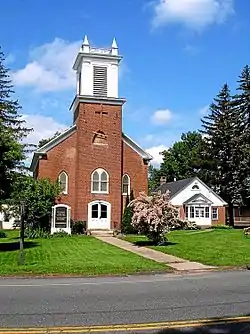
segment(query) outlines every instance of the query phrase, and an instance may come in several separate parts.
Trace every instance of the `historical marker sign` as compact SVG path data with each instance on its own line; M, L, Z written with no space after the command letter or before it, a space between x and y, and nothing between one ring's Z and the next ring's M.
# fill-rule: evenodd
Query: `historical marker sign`
M71 211L69 206L64 204L57 204L59 205L55 205L52 209L52 215L51 228L51 232L52 234L56 232L63 231L67 232L67 233L71 234L70 221L70 211Z
M55 209L55 228L67 228L67 221L68 211L67 207L58 207L56 208Z

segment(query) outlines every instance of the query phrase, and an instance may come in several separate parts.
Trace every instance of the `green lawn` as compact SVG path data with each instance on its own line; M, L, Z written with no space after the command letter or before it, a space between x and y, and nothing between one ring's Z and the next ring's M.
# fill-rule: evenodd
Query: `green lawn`
M149 246L156 250L190 260L200 262L206 264L220 266L239 266L250 265L250 237L244 237L242 230L233 230L216 230L192 231L174 231L168 234L169 245L165 246ZM138 241L141 245L145 244L146 238L142 236L128 236L123 239L134 243Z
M8 231L8 238L0 238L0 275L17 275L30 274L34 275L59 274L71 274L87 276L92 275L119 274L129 274L142 272L163 271L170 270L166 266L125 251L113 246L102 242L92 237L84 236L75 236L67 238L40 239L30 240L26 240L25 259L25 266L18 266L19 248L18 231Z

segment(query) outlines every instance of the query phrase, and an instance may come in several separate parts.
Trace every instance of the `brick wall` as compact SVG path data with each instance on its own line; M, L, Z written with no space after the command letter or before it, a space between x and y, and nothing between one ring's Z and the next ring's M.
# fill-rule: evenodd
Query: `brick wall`
M136 197L138 196L140 192L144 191L148 194L148 165L143 161L142 157L135 152L132 148L125 143L123 141L123 175L128 174L130 178L130 187L131 191L133 188L134 196ZM126 196L123 196L123 204L124 206L126 200Z
M114 222L121 222L121 188L122 166L121 156L122 146L122 106L104 105L89 103L81 103L79 106L79 113L76 121L77 129L76 148L77 146L76 167L76 177L77 181L75 189L75 215L76 219L82 219L87 220L88 212L88 203L95 200L104 200L111 203L111 224L113 228ZM103 168L109 173L109 194L91 194L91 173L98 168ZM93 145L93 139L96 131L102 131L107 137L107 145ZM101 113L107 113L102 116Z
M47 158L46 159L39 160L38 171L37 169L38 178L48 178L54 182L58 179L59 173L64 170L68 175L69 179L68 186L68 195L62 195L60 202L66 204L70 205L72 209L72 216L74 216L74 210L75 176L76 154L76 133L73 133L72 135L50 150L47 154Z
M137 197L140 191L147 191L148 185L148 167L140 156L122 140L122 106L104 105L89 103L80 103L75 116L75 121L77 128L76 132L48 152L46 160L40 160L38 168L38 178L49 178L54 182L58 177L59 173L63 170L67 173L69 178L68 191L68 195L63 195L60 202L70 205L72 209L72 218L78 220L87 220L88 216L88 203L97 200L103 200L111 203L111 227L121 222L123 199L125 199L122 195L122 174L129 174L131 182L131 187ZM91 173L98 168L102 168L108 172L109 176L109 194L91 194ZM101 131L107 136L102 145L97 145L92 142L97 131Z
M225 224L226 222L226 211L225 207L218 207L218 220L212 220L212 225L215 225L219 223L221 224Z

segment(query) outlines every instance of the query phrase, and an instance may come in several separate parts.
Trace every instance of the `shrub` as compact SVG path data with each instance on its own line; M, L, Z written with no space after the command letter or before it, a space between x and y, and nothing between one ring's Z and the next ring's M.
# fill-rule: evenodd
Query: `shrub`
M217 224L213 225L212 224L211 229L230 229L234 228L231 226L219 223Z
M86 232L87 222L85 221L73 221L72 219L71 224L71 230L72 234L85 234Z
M152 196L148 196L145 192L140 193L138 198L130 202L129 207L133 208L132 226L141 234L144 234L151 240L156 244L163 244L166 240L165 235L169 230L173 229L178 221L178 210L169 202L170 196L169 191L165 194L158 193L154 193Z
M129 198L128 194L126 198L125 208L123 214L121 226L121 233L126 234L137 234L137 231L132 224L133 210L131 206L129 206L130 201L134 200L133 190L132 190Z
M61 231L55 232L52 236L52 238L67 238L72 236L66 232L62 230Z
M51 233L49 231L42 229L39 228L35 229L30 228L26 228L24 233L25 237L25 238L32 239L47 239L51 237Z
M7 236L7 234L3 231L0 230L0 238L6 238Z
M58 197L60 192L60 188L58 182L53 183L48 179L40 179L36 180L29 176L23 176L15 183L15 187L13 190L12 197L10 200L10 204L16 207L16 213L19 217L20 213L20 204L23 203L25 204L25 227L36 230L40 229L49 231L50 229L51 220L52 206L56 204L56 200Z
M199 230L202 228L194 222L190 222L192 221L178 219L178 220L175 225L170 229L173 230Z

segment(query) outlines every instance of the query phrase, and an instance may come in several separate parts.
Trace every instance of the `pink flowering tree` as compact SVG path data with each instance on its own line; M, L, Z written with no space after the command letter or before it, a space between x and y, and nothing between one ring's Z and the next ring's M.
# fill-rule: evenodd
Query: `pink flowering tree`
M165 194L158 193L148 196L145 192L141 192L138 197L129 203L129 206L133 208L132 224L135 229L141 234L145 235L156 244L160 244L166 241L165 235L169 230L174 228L177 223L178 225L178 210L169 202L170 196L169 192Z

